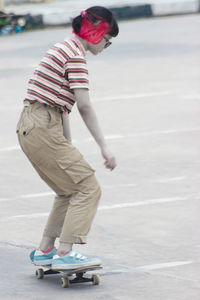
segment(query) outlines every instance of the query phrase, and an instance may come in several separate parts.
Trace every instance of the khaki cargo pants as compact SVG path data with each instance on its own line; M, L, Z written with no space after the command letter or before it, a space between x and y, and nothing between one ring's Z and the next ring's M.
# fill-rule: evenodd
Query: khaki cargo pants
M78 150L63 136L62 117L58 109L36 102L35 103L25 106L17 126L18 139L22 149L40 176L53 190L56 194L55 200L44 231L44 236L53 238L60 237L60 242L65 243L75 243L79 244L86 243L88 233L97 210L98 203L101 195L101 190L94 174L94 171L85 160Z

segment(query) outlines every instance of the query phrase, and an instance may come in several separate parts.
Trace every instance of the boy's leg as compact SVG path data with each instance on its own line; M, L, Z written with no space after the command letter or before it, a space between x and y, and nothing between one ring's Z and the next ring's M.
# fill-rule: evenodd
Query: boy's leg
M41 171L41 166L40 168L33 164L42 179L56 192L64 195L56 196L56 197L46 225L44 230L43 237L40 248L46 250L45 248L51 248L53 240L57 237L60 237L60 243L57 254L62 255L71 250L73 243L84 244L87 240L87 236L96 213L101 193L101 190L98 181L93 173L77 184L74 184L70 176L70 179L67 172L71 173L75 167L75 164L67 168L67 171L59 168L54 170L53 174L48 174L48 176ZM78 163L78 168L83 169L88 169L88 165L83 158ZM73 175L73 180L76 180L76 174ZM48 178L55 176L54 181Z
M22 118L18 128L19 140L23 150L26 154L40 175L53 189L59 196L55 201L52 211L50 215L43 235L52 239L61 234L60 241L64 245L76 243L86 243L86 237L91 226L91 224L96 213L97 207L101 192L99 185L94 175L94 170L90 167L76 148L63 137L62 132L62 128L61 117L58 112L51 108L45 108L38 103L30 107L26 108L25 113Z
M79 189L70 199L68 209L65 218L60 238L60 243L68 243L68 242L72 243L83 244L87 242L87 236L96 213L99 201L101 194L101 190L95 176L91 174L91 176L87 178L80 183Z
M48 218L42 238L41 243L40 241L39 249L46 251L54 247L55 241L57 237L59 237L62 230L63 225L66 214L68 208L69 202L71 195L65 196L58 196L58 194L63 194L64 192L57 187L54 182L53 182L42 172L38 166L33 163L32 164L33 166L39 175L54 191L57 195L55 198L50 214Z

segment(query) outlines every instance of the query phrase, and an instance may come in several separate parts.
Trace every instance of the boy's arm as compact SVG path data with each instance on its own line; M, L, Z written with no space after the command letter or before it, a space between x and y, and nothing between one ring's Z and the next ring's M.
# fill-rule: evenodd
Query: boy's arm
M90 102L89 93L90 92L86 89L74 89L74 93L76 98L77 104L78 109L82 118L90 132L99 146L101 150L102 155L105 160L105 165L107 169L113 170L116 166L116 161L114 155L110 152L106 143L99 124L96 114Z

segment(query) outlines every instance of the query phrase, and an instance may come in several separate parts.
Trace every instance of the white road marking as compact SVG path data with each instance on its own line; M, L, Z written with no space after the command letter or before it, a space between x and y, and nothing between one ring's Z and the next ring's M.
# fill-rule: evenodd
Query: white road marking
M105 189L111 189L126 188L130 188L138 186L138 184L134 183L121 184L115 183L117 184L107 185L102 185L102 188Z
M50 196L55 196L55 193L53 192L43 192L45 193L40 193L30 194L20 195L16 197L8 198L0 198L0 202L7 201L14 201L18 200L25 199L40 198Z
M20 150L20 146L9 146L11 147L0 148L0 152L7 152L16 150Z
M161 92L148 93L136 94L121 95L115 96L106 96L99 98L95 98L91 100L94 102L101 102L108 101L119 100L123 99L124 100L142 98L155 97L167 95L171 94L171 92L167 91L163 91Z
M173 129L167 130L153 131L149 131L127 134L120 134L106 135L105 138L107 140L115 140L127 138L141 137L157 135L180 134L178 133L181 133L200 132L200 128L186 128L182 129ZM18 150L20 150L20 146L15 145L15 146L6 147L4 148L0 148L0 152L8 152ZM79 144L85 142L90 142L95 140L91 137L86 139L77 141L78 140L74 140L71 142Z
M13 198L0 198L0 202L6 201L10 201L15 199Z
M141 206L146 206L150 205L159 204L167 203L177 201L184 201L189 199L186 197L171 197L173 198L168 198L154 199L142 201L131 203L127 203L117 204L106 206L100 206L98 210L108 210L122 208L136 207Z
M103 96L98 98L94 97L92 97L92 102L101 102L108 101L119 100L124 99L122 100L136 99L152 97L164 96L167 95L172 94L171 92L167 91L160 91L156 92L152 92L154 93L148 92L150 93L132 94L123 95ZM9 112L11 110L22 110L23 108L23 102L22 102L17 105L13 105L11 104L6 106L4 105L0 105L0 111L8 110L9 108ZM189 94L188 97L190 96Z
M142 201L131 203L113 204L114 205L101 206L97 209L100 211L105 210L108 210L134 207L142 206L146 206L151 205L168 203L178 201L184 201L190 199L186 197L171 197L173 198L168 198L154 199ZM21 215L9 216L11 217L4 218L4 220L7 219L27 218L31 218L46 217L50 214L46 212L44 213L38 213Z
M156 264L151 265L147 265L135 268L136 270L145 271L157 270L162 269L175 267L180 266L191 264L196 262L192 261L177 261L175 262L171 262Z
M9 201L14 201L23 199L42 198L42 197L55 196L55 193L50 191L49 192L37 193L32 194L28 194L20 195L15 197L9 198L0 198L0 202ZM187 180L187 177L183 176L179 176L181 177L177 177L158 179L154 179L145 181L145 182L159 183L163 183L174 182L178 181ZM107 185L102 185L102 188L105 189L110 189L127 188L133 188L139 186L139 183L133 183L121 184L115 183L117 184Z
M125 135L119 134L107 135L106 134L105 139L110 140L120 139L127 138L142 137L156 135L160 135L177 134L182 133L199 132L200 130L200 128L189 128L191 129L186 128L184 129L173 129L167 130L151 131L147 132L149 131L127 134L123 134ZM91 137L81 141L84 142L90 142L95 140Z
M14 198L0 198L0 202L2 202L7 201L5 202L15 200Z
M187 179L185 176L179 176L181 177L166 178L154 180L152 180L152 182L157 183L165 183L172 182L181 181Z
M159 179L153 179L145 180L145 183L167 183L180 181L187 180L187 177L185 176L178 176L180 177L175 177ZM105 189L110 189L127 188L131 188L139 186L139 183L133 183L121 184L115 183L117 184L107 185L102 185L102 188Z
M157 97L170 95L175 94L169 91L159 91L157 92L152 92L137 94L118 95L108 96L103 96L98 98L92 97L92 102L97 103L107 101L105 102L116 100L122 100L137 99L153 97ZM0 111L4 111L9 109L9 111L14 110L19 110L19 111L23 109L23 104L22 102L17 105L10 104L5 107L5 105L0 105ZM178 91L176 96L186 99L200 99L200 94L183 94L185 95L179 94Z
M185 99L199 100L200 100L200 94L191 94L189 95L183 95L182 98Z
M186 128L182 129L175 129L163 130L149 131L135 133L120 135L106 135L105 138L109 140L116 139L130 138L135 137L147 136L156 135L160 135L167 134L165 135L172 134L182 133L199 132L200 130L200 128ZM91 141L94 139L92 138L88 138L87 141Z
M45 192L43 193L29 194L19 196L18 198L28 199L29 198L37 198L49 196L55 195L55 193L53 192Z
M42 217L48 217L49 215L49 213L45 212L47 213L37 213L31 214L19 215L13 216L6 218L4 218L4 220L7 219L11 219L24 218L28 219Z

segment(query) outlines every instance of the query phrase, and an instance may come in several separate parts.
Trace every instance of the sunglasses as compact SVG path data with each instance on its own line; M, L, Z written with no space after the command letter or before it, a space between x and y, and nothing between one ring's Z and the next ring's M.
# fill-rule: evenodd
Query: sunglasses
M113 43L111 42L106 38L104 36L104 38L106 42L104 48L107 48Z

